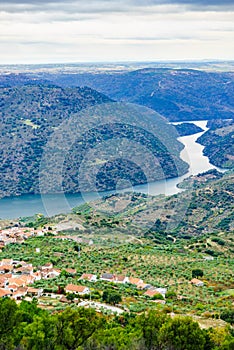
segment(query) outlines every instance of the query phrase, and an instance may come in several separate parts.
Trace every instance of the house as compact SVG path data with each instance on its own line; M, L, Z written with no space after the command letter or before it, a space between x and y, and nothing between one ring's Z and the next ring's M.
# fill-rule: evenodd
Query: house
M14 273L19 274L29 275L33 273L33 267L31 266L21 266L21 267L14 269Z
M155 290L159 293L165 298L165 297L167 290L166 288L156 288Z
M114 282L117 283L122 283L124 284L129 282L129 278L123 275L115 275L114 278Z
M50 269L46 269L42 270L42 277L45 279L54 278L58 277L61 273L61 270L59 269L52 268Z
M21 287L19 288L15 291L14 292L13 291L12 298L16 300L21 300L22 298L22 297L26 296L27 292L27 288L25 287Z
M7 282L8 280L8 279L13 277L12 273L4 273L6 274L1 274L0 276L1 278L5 278Z
M210 256L203 256L203 259L207 261L213 261L214 259L214 257Z
M62 296L59 301L63 303L69 303L69 300L64 296Z
M3 274L8 272L13 271L14 268L13 265L9 265L3 264L5 265L1 265L0 268L0 274Z
M204 282L196 278L194 278L189 282L192 284L198 287L203 287L204 286Z
M138 289L145 290L152 288L152 285L144 283L139 283L137 286Z
M142 279L131 277L129 277L129 283L137 286L140 284L143 284L144 283Z
M28 263L24 261L20 261L19 263L20 265L25 267L28 266L28 267L32 267L32 264L28 264Z
M7 297L11 296L12 294L12 292L11 291L0 288L0 298Z
M49 278L54 278L58 277L61 273L61 270L56 268L51 268L53 269L49 270Z
M33 273L32 276L35 280L36 281L38 281L42 279L42 276L40 271L37 271Z
M96 282L97 280L97 276L92 274L83 274L80 278L80 280L86 280L92 282Z
M53 264L51 263L46 263L45 265L41 266L41 270L43 270L52 269L53 268Z
M161 295L161 293L159 293L159 291L155 289L150 289L148 290L142 295L147 296L152 298L156 295L160 295L159 294Z
M6 289L12 292L12 293L17 291L18 287L18 285L14 284L10 284L6 286L5 289Z
M2 259L0 262L1 267L3 265L12 265L13 261L12 259Z
M65 288L65 292L67 293L71 293L81 295L90 294L90 290L89 288L85 286L69 284Z
M27 290L27 294L31 296L40 297L42 295L43 291L43 289L41 288L37 288L29 287Z
M20 278L12 277L13 278L9 278L8 281L8 288L7 286L8 290L10 286L16 286L17 288L20 287L25 287L27 283L25 282L27 282L24 278Z
M40 230L38 230L35 232L38 237L43 237L44 236L44 232Z
M7 280L6 276L5 278L4 276L6 275L1 275L0 278L0 288L4 288L6 284Z
M106 281L113 282L114 281L114 277L116 277L112 274L108 273L103 273L100 278L101 280Z

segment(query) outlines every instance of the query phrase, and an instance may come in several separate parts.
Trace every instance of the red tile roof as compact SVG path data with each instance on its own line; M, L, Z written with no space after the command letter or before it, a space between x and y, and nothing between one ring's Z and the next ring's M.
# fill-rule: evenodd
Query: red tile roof
M76 285L70 284L66 286L65 290L67 291L74 292L83 293L84 291L87 287L79 285Z
M0 298L3 297L12 295L13 294L9 291L5 290L1 288L0 289Z
M156 290L147 290L144 294L145 296L154 297L156 295L162 295Z

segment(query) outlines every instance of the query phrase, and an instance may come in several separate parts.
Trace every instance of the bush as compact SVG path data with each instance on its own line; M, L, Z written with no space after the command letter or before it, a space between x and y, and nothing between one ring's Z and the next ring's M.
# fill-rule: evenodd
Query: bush
M204 274L202 270L200 269L195 269L193 270L192 271L192 278L203 277Z
M227 310L223 311L220 315L220 318L225 321L233 325L234 325L234 310Z

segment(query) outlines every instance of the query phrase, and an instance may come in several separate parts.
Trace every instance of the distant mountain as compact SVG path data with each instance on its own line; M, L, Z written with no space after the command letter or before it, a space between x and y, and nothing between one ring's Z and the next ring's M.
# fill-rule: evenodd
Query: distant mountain
M37 78L48 79L62 86L89 86L118 101L125 101L143 105L151 108L160 113L171 121L178 121L210 119L224 119L229 118L234 119L234 104L233 100L234 88L234 72L208 72L189 69L147 68L129 72L119 72L113 73L103 72L72 74L52 74L44 73L37 75Z
M163 178L174 177L185 173L189 166L179 158L180 152L183 147L176 139L176 133L166 130L170 127L163 118L154 119L152 128L159 125L164 132L164 140L167 139L171 146L170 151L156 138L146 130L125 124L125 120L123 115L123 123L115 123L113 117L113 109L108 110L109 123L101 125L102 117L102 109L99 116L100 124L96 128L88 130L84 135L79 135L71 145L68 152L63 151L63 130L58 132L60 124L71 119L79 121L80 112L89 107L107 103L112 104L113 100L98 92L88 87L79 88L71 87L59 87L50 82L43 83L39 80L35 80L32 84L24 81L16 86L6 87L0 87L0 116L1 120L0 133L0 197L40 192L39 183L39 175L45 176L46 180L43 184L43 191L47 193L63 191L67 193L80 192L79 173L79 168L86 154L90 149L94 151L95 158L93 162L88 162L85 175L85 182L83 190L90 191L89 180L93 173L98 169L96 183L98 190L107 190L114 189L120 178L135 184L139 184ZM156 156L158 161L157 167L164 172L152 173L152 164L144 157L144 165L150 175L146 178L141 168L132 161L111 156L117 152L113 142L109 155L106 147L108 162L102 161L102 155L98 151L98 145L107 142L113 138L127 139L133 143L138 142ZM61 165L57 163L52 149L47 158L51 163L50 168L40 168L42 156L50 136L56 131L61 134L57 135L61 143L57 145L65 155ZM57 175L62 164L62 189L55 184L50 176L52 171ZM76 133L74 128L66 130L67 134L65 138L67 140L71 134ZM135 152L134 156L136 161L141 160L142 155ZM121 115L124 110L120 110Z
M94 70L91 72L80 72L64 73L62 70L51 73L47 71L34 73L4 74L0 76L0 86L10 86L21 85L30 83L39 84L46 81L50 81L57 85L64 87L72 87L76 86L83 87L88 86L93 89L99 91L114 100L134 103L149 107L161 114L171 121L182 121L220 119L234 119L234 104L233 100L234 88L234 72L208 72L199 70L187 69L159 68L146 68L133 71L122 71Z

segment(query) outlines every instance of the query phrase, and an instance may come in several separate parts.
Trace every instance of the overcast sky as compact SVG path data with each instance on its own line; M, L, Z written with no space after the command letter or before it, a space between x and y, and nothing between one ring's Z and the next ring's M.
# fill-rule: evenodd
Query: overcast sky
M234 0L111 0L0 0L0 63L41 63L64 62L97 61L129 61L183 59L234 59Z

